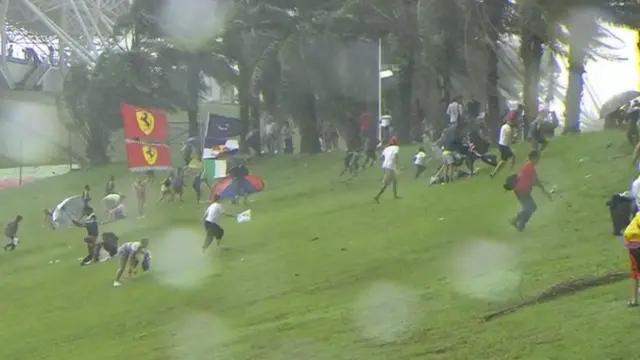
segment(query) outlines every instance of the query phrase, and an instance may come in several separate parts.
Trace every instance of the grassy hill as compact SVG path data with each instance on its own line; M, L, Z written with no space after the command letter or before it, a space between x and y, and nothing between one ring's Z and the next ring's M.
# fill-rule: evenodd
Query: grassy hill
M526 233L517 233L506 221L519 209L514 197L501 189L502 179L490 180L486 170L476 178L445 186L427 186L427 179L412 180L411 158L415 148L403 147L401 155L407 169L400 174L400 201L386 195L379 206L371 201L379 186L380 172L373 168L349 183L337 180L342 154L274 158L251 167L251 172L265 178L268 188L250 204L254 219L250 223L236 224L232 218L223 222L227 250L200 255L202 205L196 205L190 191L184 204L160 204L152 207L146 220L130 220L102 227L102 231L113 230L126 242L150 236L155 268L117 289L110 287L117 265L114 261L80 269L78 258L84 256L83 231L77 228L51 232L41 227L41 208L54 206L61 198L78 193L85 183L92 185L98 198L108 175L117 175L119 188L128 192L132 185L125 167L112 167L48 179L26 188L0 193L0 219L10 220L17 212L26 216L17 251L0 254L0 360L136 359L141 360L256 359L276 360L307 359L598 359L634 359L640 347L633 335L639 311L625 308L628 292L627 282L594 288L525 309L485 323L481 321L482 315L538 293L559 282L628 268L625 252L612 236L605 202L612 193L626 189L637 172L629 163L628 148L607 145L624 141L622 133L602 133L554 139L538 168L542 178L559 189L553 203L537 195L539 209ZM244 210L243 205L228 205L230 211ZM524 146L517 153L523 158Z

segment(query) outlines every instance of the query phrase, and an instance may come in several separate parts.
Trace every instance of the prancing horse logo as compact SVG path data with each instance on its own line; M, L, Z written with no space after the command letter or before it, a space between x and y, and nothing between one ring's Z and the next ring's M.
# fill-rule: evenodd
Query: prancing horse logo
M156 148L154 147L147 146L143 146L142 149L144 157L146 161L149 165L153 165L156 163L158 156L158 152Z
M140 129L145 135L150 135L154 131L155 127L155 118L153 114L148 111L144 110L136 110L136 114L135 112L137 122Z

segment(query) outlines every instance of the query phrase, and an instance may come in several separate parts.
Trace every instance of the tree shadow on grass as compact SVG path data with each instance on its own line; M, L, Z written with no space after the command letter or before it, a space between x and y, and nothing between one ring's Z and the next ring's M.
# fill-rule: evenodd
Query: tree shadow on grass
M573 279L556 284L539 294L497 311L492 312L483 316L482 321L487 322L506 315L516 312L522 308L541 304L566 296L595 287L616 283L629 278L628 272L615 271L599 276L585 277Z

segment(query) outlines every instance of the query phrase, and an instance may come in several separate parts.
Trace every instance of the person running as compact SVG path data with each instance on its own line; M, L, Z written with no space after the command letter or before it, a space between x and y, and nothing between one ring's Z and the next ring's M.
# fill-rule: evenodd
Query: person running
M543 131L542 126L547 115L547 111L540 111L538 115L535 119L531 124L529 130L529 137L532 144L532 149L540 152L544 151L548 144Z
M97 217L91 207L87 206L84 210L85 219L82 221L72 219L72 221L75 226L85 228L87 232L87 234L84 239L84 241L87 247L87 251L88 255L82 260L81 265L82 266L88 265L92 263L95 256L95 251L98 240L99 232L99 225Z
M389 145L382 151L382 167L384 174L382 187L379 192L374 198L374 202L379 203L379 198L385 191L389 185L392 185L393 193L395 199L399 199L397 192L397 160L399 152L398 139L394 136L390 137Z
M218 223L220 216L235 217L238 215L229 214L225 212L222 205L219 201L219 195L215 194L211 197L213 201L205 211L203 217L206 234L205 241L203 247L203 253L207 250L215 238L218 249L224 234L224 230Z
M249 195L249 191L247 189L247 181L245 178L249 175L249 171L245 164L241 162L237 162L229 171L229 175L231 179L231 185L234 189L235 193L234 199L232 199L232 204L237 204L241 195L244 200L244 204L247 204Z
M91 200L91 193L90 195L91 190L89 185L85 185L84 189L81 196L83 201L84 201L85 207L88 207Z
M161 196L158 201L158 203L162 202L162 201L166 200L170 201L171 199L172 189L173 175L174 174L170 173L161 185Z
M113 176L111 176L107 183L105 187L105 197L112 194L115 194L115 177Z
M121 245L118 249L117 255L120 259L119 267L117 271L113 286L118 287L122 285L120 281L123 274L128 264L129 266L128 276L131 276L137 274L137 268L140 263L140 256L144 256L147 251L149 240L145 238L138 242L129 242Z
M534 150L529 153L528 160L524 165L520 171L514 186L513 191L521 206L521 210L516 217L510 220L510 224L516 228L520 232L524 231L530 219L537 209L537 206L532 196L532 191L533 187L537 187L551 200L552 196L545 188L539 179L536 168L536 164L540 161L540 153Z
M196 202L199 204L201 200L202 196L202 184L203 182L208 185L206 177L204 175L204 171L202 171L195 175L194 179L193 180L192 186L196 194Z
M178 168L180 169L177 169L177 173L175 178L172 182L171 185L172 189L171 198L172 203L175 199L176 194L177 195L179 199L180 203L181 202L183 201L184 187L185 183L184 178L184 171L182 168Z
M418 179L422 173L426 170L426 160L427 158L426 151L423 147L419 147L418 151L414 156L413 161L414 159L414 165L416 166L416 170L415 179Z
M498 145L501 159L489 177L494 178L504 165L507 161L511 160L511 169L513 169L515 165L516 158L514 153L511 148L512 143L514 138L514 129L515 125L513 117L509 117L504 125L503 124L500 130Z
M5 228L5 235L7 238L7 243L4 247L4 251L10 250L13 251L17 247L18 241L17 235L20 223L23 219L21 215L17 215L15 220L9 223Z
M344 166L339 176L341 178L344 174L349 173L352 177L356 175L359 168L360 151L357 148L356 150L348 151L343 161Z
M146 202L147 184L149 180L141 177L137 177L133 184L137 202L138 218L144 218L144 213Z
M377 143L372 138L368 137L366 138L365 139L365 147L364 145L365 153L365 157L364 162L362 168L365 169L374 165L377 159L376 152Z

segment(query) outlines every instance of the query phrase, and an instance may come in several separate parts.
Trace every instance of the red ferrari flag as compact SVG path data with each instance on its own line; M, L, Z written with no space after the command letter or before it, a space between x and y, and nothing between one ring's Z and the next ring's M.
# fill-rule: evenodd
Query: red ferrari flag
M140 108L122 102L121 107L121 112L123 120L125 139L142 139L160 141L166 141L168 136L168 122L166 112L161 110Z
M127 142L126 146L128 166L131 171L163 170L172 168L170 148L166 145L162 144L146 144L138 142Z

